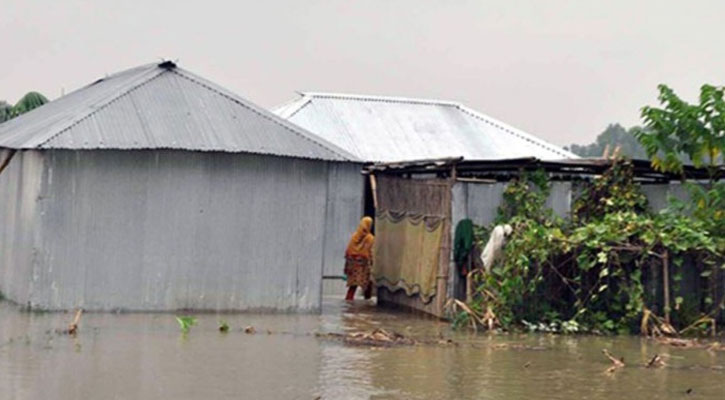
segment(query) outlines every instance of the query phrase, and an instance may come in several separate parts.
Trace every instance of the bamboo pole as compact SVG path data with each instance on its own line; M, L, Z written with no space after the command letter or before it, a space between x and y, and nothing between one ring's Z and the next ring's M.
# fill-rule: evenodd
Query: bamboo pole
M76 312L75 316L71 324L70 324L67 332L71 335L75 335L77 333L80 320L83 311L84 310L79 308Z
M662 256L663 276L664 307L665 316L665 320L667 324L671 324L670 317L670 302L669 279L669 260L668 253L669 252L665 251Z
M369 176L370 178L371 189L373 200L373 204L376 211L377 212L378 207L377 188L377 184L375 175L371 173Z

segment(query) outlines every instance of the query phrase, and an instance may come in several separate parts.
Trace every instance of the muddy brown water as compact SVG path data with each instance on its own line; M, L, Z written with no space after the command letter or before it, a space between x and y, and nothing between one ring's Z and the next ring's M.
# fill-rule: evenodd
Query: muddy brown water
M704 350L678 349L635 337L579 337L544 335L479 335L451 331L448 324L404 313L382 310L362 301L349 306L338 299L326 299L321 315L198 314L198 325L182 336L173 314L84 314L77 337L55 334L53 330L65 328L73 315L69 313L27 313L6 302L0 302L0 399L318 399L625 399L725 399L725 352L711 353ZM421 345L380 348L348 345L314 336L315 332L354 332L379 327L427 340L441 336L454 339L458 346ZM628 366L610 375L603 373L611 364L600 353L605 348L624 359ZM641 366L655 354L665 355L668 367L649 370ZM221 318L231 325L230 333L220 333L217 328ZM243 328L254 325L257 334L244 334Z

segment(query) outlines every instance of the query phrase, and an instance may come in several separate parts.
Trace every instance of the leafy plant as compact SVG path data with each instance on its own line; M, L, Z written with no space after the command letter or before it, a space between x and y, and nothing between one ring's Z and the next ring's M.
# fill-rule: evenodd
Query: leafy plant
M4 122L12 118L13 117L13 113L12 106L6 102L1 100L0 101L0 123Z
M681 208L706 224L706 229L717 239L719 251L725 253L725 183L720 181L725 150L725 88L706 84L701 87L698 104L691 104L678 97L672 89L665 85L658 85L661 108L647 106L642 108L642 117L645 122L645 129L638 130L635 134L637 138L645 148L654 168L664 171L683 174L683 162L676 156L683 153L698 167L705 167L708 171L709 181L706 185L687 183L691 203Z
M224 320L222 320L219 322L219 326L218 328L220 332L225 333L229 332L230 328L229 324Z
M0 100L0 123L4 122L32 110L45 104L49 101L45 96L37 92L29 92L18 101L14 107L4 101Z
M662 108L647 106L643 107L641 115L645 123L645 129L638 130L635 135L645 149L654 167L662 171L683 172L683 164L678 154L686 154L696 167L715 168L722 160L723 149L725 149L725 101L723 101L724 88L710 85L702 85L700 93L699 104L690 104L678 97L672 89L665 85L658 85L659 98Z
M176 316L176 320L178 323L183 334L184 333L188 333L191 327L197 324L197 320L195 317L189 316Z
M665 259L672 259L677 269L685 255L697 257L706 274L715 272L719 256L716 243L704 222L672 210L653 214L648 208L646 199L635 182L631 162L619 159L610 169L590 183L583 184L572 208L572 219L566 223L544 207L549 185L539 173L526 175L511 182L505 191L497 222L512 224L514 232L505 245L505 257L493 268L492 273L479 279L475 300L468 306L474 311L491 307L504 329L522 325L531 330L573 333L586 331L605 332L630 332L637 331L646 302L642 267L646 265L661 265ZM675 306L685 311L692 300L675 298ZM675 312L674 319L685 325L689 319ZM463 317L459 316L459 327L464 325Z
M39 93L31 91L22 97L18 102L13 108L13 116L17 116L23 114L32 110L45 104L49 101L46 97Z

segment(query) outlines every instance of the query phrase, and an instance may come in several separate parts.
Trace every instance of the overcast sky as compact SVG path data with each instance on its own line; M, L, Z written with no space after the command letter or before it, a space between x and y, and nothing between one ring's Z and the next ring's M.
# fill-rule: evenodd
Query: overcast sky
M725 81L725 1L618 1L484 1L368 0L364 1L272 0L241 1L77 0L0 0L0 31L3 36L0 63L0 98L13 103L28 90L37 90L52 98L86 84L104 75L163 58L178 59L181 66L218 83L263 106L271 107L295 97L296 89L458 100L484 113L558 144L589 143L611 122L637 124L640 106L656 103L656 84L666 82L686 97L693 99L704 82L722 85Z

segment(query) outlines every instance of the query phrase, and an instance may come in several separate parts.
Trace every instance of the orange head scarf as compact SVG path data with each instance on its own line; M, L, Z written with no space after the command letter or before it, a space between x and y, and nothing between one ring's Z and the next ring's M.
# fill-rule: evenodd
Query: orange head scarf
M371 233L371 230L373 222L372 218L367 216L362 218L356 231L352 236L347 247L345 254L346 257L360 257L368 259L372 259L372 249L374 241L374 237Z

